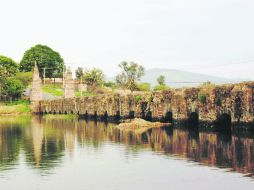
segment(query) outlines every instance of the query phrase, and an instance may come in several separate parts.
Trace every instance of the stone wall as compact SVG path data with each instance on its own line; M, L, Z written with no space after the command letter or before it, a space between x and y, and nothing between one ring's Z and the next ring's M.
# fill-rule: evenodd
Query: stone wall
M196 113L201 121L215 121L221 114L226 114L230 115L233 122L239 121L242 122L253 122L253 108L254 100L253 96L254 90L254 82L249 82L247 83L243 83L210 87L202 88L174 89L161 92L155 92L143 93L139 95L125 95L125 96L117 94L107 95L100 95L93 97L74 98L54 100L47 100L40 101L37 110L41 113L58 113L62 114L69 113L101 118L119 118L140 117L150 120L170 120L171 115L174 120L184 120L189 118L191 114Z

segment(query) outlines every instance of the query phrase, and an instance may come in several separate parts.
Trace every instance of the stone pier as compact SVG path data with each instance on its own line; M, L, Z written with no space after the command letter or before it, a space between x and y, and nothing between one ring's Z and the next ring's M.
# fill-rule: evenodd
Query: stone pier
M36 62L35 62L33 74L32 87L30 97L31 107L33 112L39 112L39 101L42 100L42 82L39 75L38 67Z

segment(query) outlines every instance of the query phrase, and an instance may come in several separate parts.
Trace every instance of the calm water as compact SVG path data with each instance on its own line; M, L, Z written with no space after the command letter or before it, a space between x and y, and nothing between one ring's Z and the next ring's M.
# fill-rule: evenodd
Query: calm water
M59 190L68 189L139 189L207 189L254 189L254 138L250 137L218 135L214 133L190 133L184 130L154 129L141 134L134 134L120 131L112 124L89 122L82 120L63 120L59 119L51 120L35 117L5 117L0 119L0 189L26 190L49 189Z

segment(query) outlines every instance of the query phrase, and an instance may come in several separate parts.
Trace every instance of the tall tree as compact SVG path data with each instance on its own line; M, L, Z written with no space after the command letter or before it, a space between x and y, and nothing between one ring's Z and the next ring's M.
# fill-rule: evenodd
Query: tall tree
M38 44L25 52L22 59L20 63L20 70L23 71L28 72L33 70L35 60L37 62L40 74L40 76L43 76L43 68L46 68L45 73L47 78L56 77L61 77L63 73L64 61L60 54L49 47L45 45L42 45Z
M162 86L166 85L165 84L165 76L164 75L160 75L157 79L158 84Z
M98 86L101 86L104 82L104 76L103 72L99 69L94 68L90 70L89 69L85 69L83 77L84 82L92 87L92 89L94 89Z
M144 67L134 62L127 62L125 61L120 64L119 65L119 66L121 69L122 70L120 74L116 76L116 82L121 85L126 87L126 88L131 90L132 91L136 90L137 88L137 82L140 81L141 77L144 75L145 71L144 72Z

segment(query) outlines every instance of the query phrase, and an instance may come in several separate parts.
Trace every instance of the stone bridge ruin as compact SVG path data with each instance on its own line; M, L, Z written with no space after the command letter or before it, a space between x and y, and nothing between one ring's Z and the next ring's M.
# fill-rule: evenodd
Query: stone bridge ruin
M254 90L254 82L248 82L236 84L230 84L218 86L210 86L199 88L175 89L157 92L151 92L136 94L121 95L119 94L110 94L88 97L74 98L73 85L70 69L66 75L65 92L65 97L61 99L51 100L42 100L38 99L40 91L39 88L38 70L36 65L34 73L34 79L32 93L34 88L35 89L31 96L35 98L31 100L33 112L37 114L77 114L89 118L93 118L105 120L116 120L130 118L143 118L150 121L160 121L167 122L187 120L192 121L196 126L199 121L206 122L223 121L220 123L222 128L226 124L231 124L231 122L240 123L253 123L254 117L253 118L254 108L253 110L254 100L253 96Z
M245 83L226 85L204 88L177 89L158 92L153 92L138 94L131 94L123 96L118 94L102 95L91 97L73 98L53 100L43 100L39 102L36 112L42 114L52 113L53 114L76 114L87 117L114 120L124 118L132 118L137 117L152 121L158 120L168 122L172 122L172 120L183 120L192 119L192 120L212 122L221 118L225 119L226 122L241 122L248 123L253 122L253 106L254 100L253 98L254 82Z

